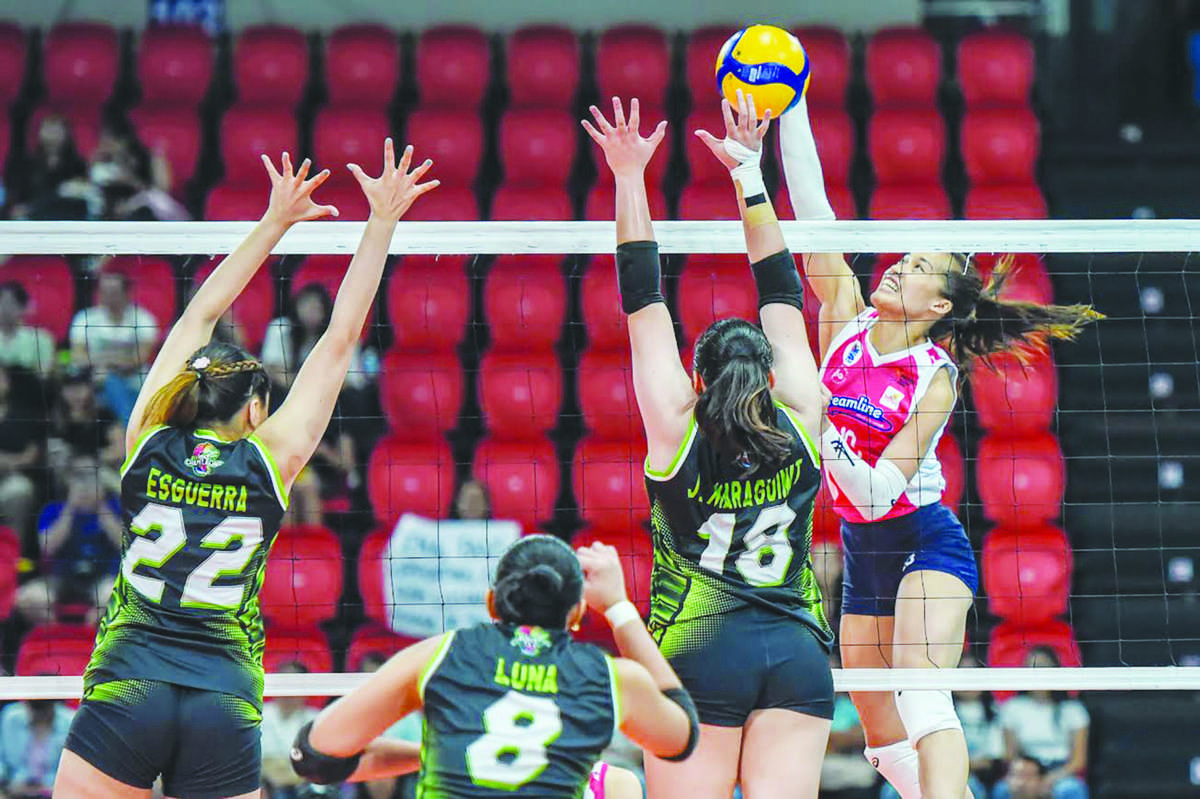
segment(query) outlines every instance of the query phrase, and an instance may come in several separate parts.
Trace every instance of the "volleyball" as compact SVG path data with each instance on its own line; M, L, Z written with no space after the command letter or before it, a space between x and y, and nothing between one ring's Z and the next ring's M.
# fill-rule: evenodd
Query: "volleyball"
M810 76L810 63L801 42L791 33L778 27L769 25L752 25L734 34L722 47L717 57L715 71L718 90L734 105L737 101L737 92L740 88L747 97L753 97L757 115L760 119L769 108L773 118L777 118L797 103L807 90Z

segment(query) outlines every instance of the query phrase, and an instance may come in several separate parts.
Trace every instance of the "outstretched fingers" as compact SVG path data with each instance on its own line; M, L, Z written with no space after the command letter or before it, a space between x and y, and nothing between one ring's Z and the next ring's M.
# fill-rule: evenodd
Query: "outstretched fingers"
M408 175L410 170L414 153L414 147L410 144L405 147L398 166L395 170L402 175Z
M631 98L630 105L630 110L628 120L628 127L636 134L640 135L640 106L638 98Z
M614 125L618 130L627 127L623 106L619 97L615 96L612 98L614 114Z
M289 178L293 178L294 176L293 166L290 157L289 153L285 151L282 155L281 161L282 165L282 176Z
M409 175L411 181L416 185L421 179L429 170L433 164L432 159L427 159L417 166Z
M263 163L269 174L270 178L273 184L283 178L268 155L264 153L260 156Z
M587 133L597 144L602 145L604 144L605 138L588 120L581 120L581 124Z
M602 112L593 104L589 109L597 123L597 128L606 135L613 132L614 128L608 121Z
M661 142L665 136L668 125L667 120L661 120L658 124L648 139L652 146L657 147Z
M727 99L722 99L722 114L726 129L726 137L732 137L737 128L737 123L734 118L730 101Z

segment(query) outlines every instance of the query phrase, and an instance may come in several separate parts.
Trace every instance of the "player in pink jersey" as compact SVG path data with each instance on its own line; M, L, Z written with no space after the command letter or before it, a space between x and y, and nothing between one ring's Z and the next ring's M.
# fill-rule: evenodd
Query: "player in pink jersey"
M1084 324L1101 316L1087 306L1045 306L997 298L1007 268L999 265L986 283L968 255L919 251L905 256L886 271L867 305L856 277L841 255L812 254L805 257L805 272L820 301L821 380L831 395L822 440L822 460L842 523L845 565L840 641L843 664L848 668L954 668L958 663L977 580L975 557L959 520L939 502L945 485L934 450L958 398L959 370L1000 351L1044 347L1049 338L1072 339ZM852 693L866 733L866 757L905 799L962 799L967 795L968 753L949 692ZM781 117L781 143L788 190L798 219L833 220L804 103Z

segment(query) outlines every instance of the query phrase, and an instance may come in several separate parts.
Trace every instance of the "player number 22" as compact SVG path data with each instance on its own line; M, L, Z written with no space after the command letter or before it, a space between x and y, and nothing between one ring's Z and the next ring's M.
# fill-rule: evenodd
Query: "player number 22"
M528 696L511 690L483 712L483 723L486 733L466 747L467 771L475 785L503 790L515 790L536 778L548 765L547 748L562 732L561 712L555 702L548 698Z
M252 517L227 517L200 541L200 547L217 550L194 569L186 580L180 602L183 607L222 609L236 609L241 603L245 587L241 585L217 586L216 579L241 574L263 541L262 520ZM156 603L161 602L165 584L164 580L138 573L138 566L161 568L186 545L187 539L182 512L177 508L150 503L131 520L131 530L136 536L122 561L122 576L145 598ZM155 530L160 534L154 539L147 537ZM225 549L232 541L237 543L235 549Z
M743 539L745 551L739 555L734 564L738 571L748 584L755 586L772 586L782 583L794 553L785 531L796 518L796 513L785 503L763 509ZM731 546L736 517L733 513L714 513L698 531L701 538L708 538L708 543L700 559L700 566L720 574Z

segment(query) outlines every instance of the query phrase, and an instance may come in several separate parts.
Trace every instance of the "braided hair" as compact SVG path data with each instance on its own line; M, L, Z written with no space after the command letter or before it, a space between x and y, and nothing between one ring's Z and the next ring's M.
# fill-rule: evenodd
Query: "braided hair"
M192 354L184 369L154 395L147 407L143 419L145 426L164 425L187 428L226 422L233 418L251 398L257 396L264 404L268 401L269 381L262 364L239 346L223 342L211 342Z
M566 543L554 536L539 534L523 537L510 546L499 561L492 590L496 613L502 623L557 629L565 628L570 611L582 599L583 585L582 568L576 555Z

